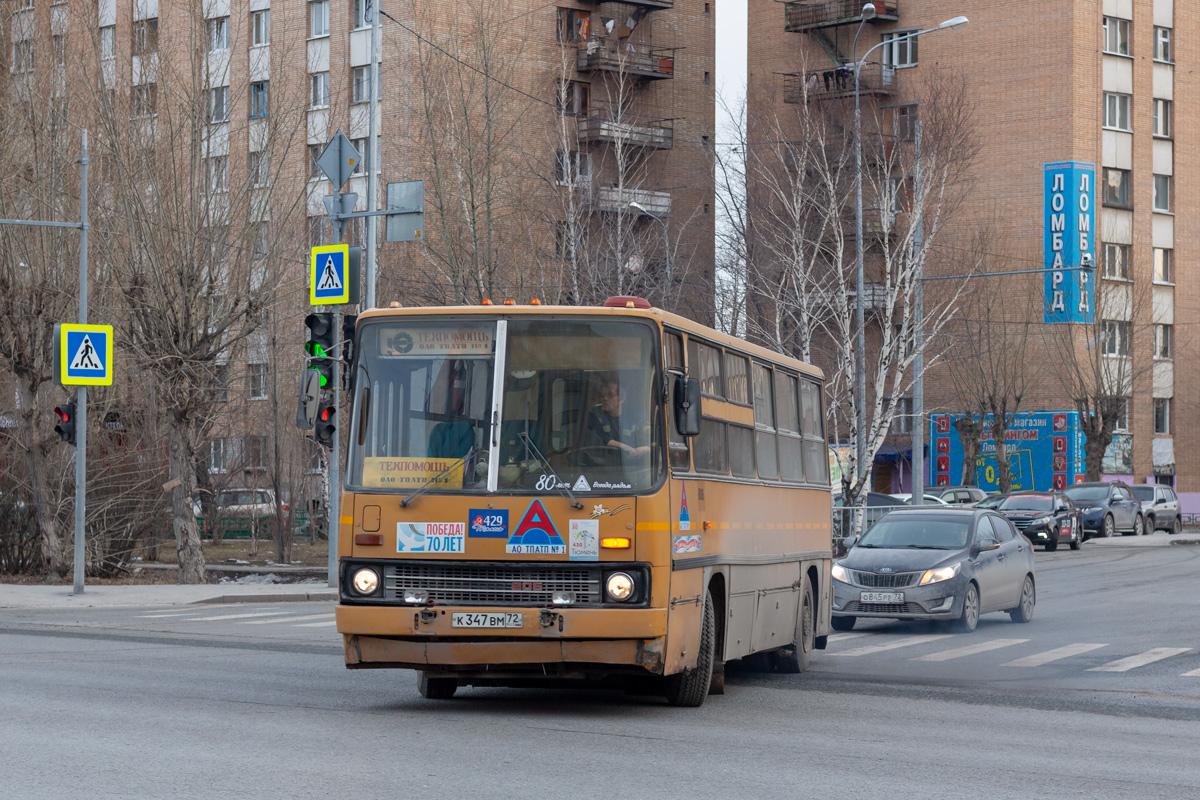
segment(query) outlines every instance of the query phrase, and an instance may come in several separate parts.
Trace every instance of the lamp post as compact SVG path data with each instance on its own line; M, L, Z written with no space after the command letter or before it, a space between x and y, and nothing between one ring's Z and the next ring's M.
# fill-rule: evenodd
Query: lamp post
M864 284L862 178L862 152L860 98L861 68L873 51L885 45L914 39L918 36L940 30L967 24L968 18L960 15L943 22L935 28L911 32L905 35L882 41L867 50L861 62L857 57L857 42L865 23L876 16L874 2L867 2L862 9L862 18L853 42L852 55L854 59L854 84L855 216L856 275L855 317L856 331L855 351L856 395L856 463L860 475L865 468L866 445L865 434L865 406L866 402L865 379L865 327L863 294Z
M663 226L664 234L664 243L666 260L665 269L667 285L666 295L670 293L672 286L672 278L671 255L669 244L669 233L667 224L663 219L651 213L642 205L635 201L631 201L628 205L629 208L639 211L643 215L653 218Z

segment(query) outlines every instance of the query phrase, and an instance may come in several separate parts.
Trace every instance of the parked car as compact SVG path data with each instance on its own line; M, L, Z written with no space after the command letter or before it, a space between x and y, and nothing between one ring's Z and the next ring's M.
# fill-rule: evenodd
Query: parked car
M931 488L947 505L973 505L987 498L987 493L975 486L939 486Z
M1055 551L1061 541L1069 543L1072 550L1079 550L1084 538L1082 514L1066 495L1060 492L1047 492L1028 491L1005 494L993 508L1004 516L1034 545L1042 544L1049 553Z
M1078 483L1066 488L1063 493L1082 511L1086 539L1091 536L1111 537L1118 531L1142 536L1146 530L1141 504L1134 496L1129 486L1122 481Z
M980 614L1005 610L1015 622L1030 622L1036 601L1033 548L1007 519L988 510L926 507L891 511L870 528L833 567L834 589L832 627L840 631L851 630L859 617L949 621L962 633L975 630Z
M1146 530L1150 532L1161 529L1177 535L1182 529L1181 508L1178 496L1170 486L1147 484L1130 486L1133 496L1141 503Z
M275 497L272 489L227 489L221 491L218 495L217 503L219 516L229 518L267 517L275 514ZM284 512L288 508L286 502L283 506Z
M866 492L866 505L873 507L893 507L900 504L894 496L887 494L875 492ZM839 508L844 506L843 494L839 493L833 496L833 506Z
M940 496L933 494L924 494L924 502L919 505L925 505L946 506L947 504ZM913 505L913 495L910 493L891 494L891 496L905 505Z

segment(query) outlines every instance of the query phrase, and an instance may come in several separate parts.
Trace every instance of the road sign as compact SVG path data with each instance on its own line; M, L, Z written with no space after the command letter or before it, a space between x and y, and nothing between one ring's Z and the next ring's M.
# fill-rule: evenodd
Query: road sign
M317 165L331 182L336 190L344 186L354 172L361 161L361 156L346 136L339 129L318 159Z
M387 209L385 238L387 242L409 241L420 241L424 234L424 180L413 181L393 182L387 184Z
M333 194L326 195L322 198L333 227L337 231L339 240L344 237L345 230L350 220L349 215L353 213L358 197L358 193L348 192L347 193Z
M70 324L55 324L54 339L54 379L60 385L100 385L107 386L113 384L113 326Z
M315 305L350 303L349 280L349 245L324 245L311 248L310 291L310 304Z

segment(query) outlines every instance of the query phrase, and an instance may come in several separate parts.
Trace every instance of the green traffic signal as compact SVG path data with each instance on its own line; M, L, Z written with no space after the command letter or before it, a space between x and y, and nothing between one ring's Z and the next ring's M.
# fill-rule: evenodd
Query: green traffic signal
M333 377L333 360L325 358L315 358L310 360L307 368L318 373L320 388L324 389L330 387Z
M310 358L326 358L330 357L324 346L316 341L308 341L305 346L306 352Z

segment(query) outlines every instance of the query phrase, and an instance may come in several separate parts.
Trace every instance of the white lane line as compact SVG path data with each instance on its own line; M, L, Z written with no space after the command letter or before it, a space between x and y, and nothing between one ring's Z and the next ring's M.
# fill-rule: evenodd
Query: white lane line
M249 625L276 624L282 624L322 619L331 619L335 615L330 611L329 613L290 617L279 617L267 619L258 619L244 621L236 624Z
M863 636L873 635L876 632L870 631L865 632L845 632L830 634L827 640L828 643L835 643Z
M1182 674L1183 677L1200 677L1200 669L1191 671Z
M149 618L153 619L160 618L167 618L185 616L197 613L194 609L193 611L180 612L147 614L137 615L141 618Z
M329 621L310 623L305 623L292 626L294 627L327 627L336 625L336 620L329 620Z
M1001 665L1005 667L1035 667L1073 656L1085 653L1107 646L1106 644L1090 643L1076 643L1021 658Z
M1144 652L1140 654L1110 662L1102 666L1089 669L1088 671L1123 672L1190 651L1192 648L1179 648L1159 647Z
M918 661L940 662L955 659L1014 645L1030 641L1026 639L995 639L976 644L930 654L912 659Z
M842 652L826 653L826 655L840 657L851 657L867 655L908 646L926 643L951 637L946 633L945 635L922 635L898 638L879 644L862 646Z
M281 611L270 611L268 612L259 612L238 614L234 614L206 617L195 618L185 621L218 621L234 619L239 619L268 616L277 616L295 612Z

